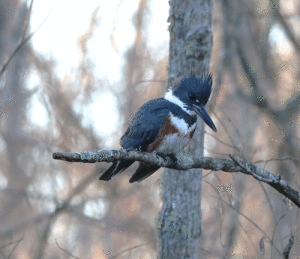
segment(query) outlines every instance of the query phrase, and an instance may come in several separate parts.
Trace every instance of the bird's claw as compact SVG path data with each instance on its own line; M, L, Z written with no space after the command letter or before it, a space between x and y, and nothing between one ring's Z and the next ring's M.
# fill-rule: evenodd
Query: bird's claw
M168 158L172 160L172 163L176 164L177 163L177 159L175 155L173 154L168 154L168 155L161 152L155 152L157 156L161 157L166 163L168 160Z

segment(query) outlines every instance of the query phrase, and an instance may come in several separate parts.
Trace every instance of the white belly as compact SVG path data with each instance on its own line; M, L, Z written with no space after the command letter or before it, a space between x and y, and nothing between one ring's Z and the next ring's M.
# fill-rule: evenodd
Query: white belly
M173 154L177 153L181 151L189 144L190 140L187 136L183 135L173 134L175 135L168 136L163 139L161 143L159 148L155 151L158 151L167 154Z

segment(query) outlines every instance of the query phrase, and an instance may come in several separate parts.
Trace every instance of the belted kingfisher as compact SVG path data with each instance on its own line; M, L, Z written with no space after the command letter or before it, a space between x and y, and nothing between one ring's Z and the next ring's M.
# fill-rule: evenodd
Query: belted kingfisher
M146 103L139 109L125 133L120 140L121 147L125 149L132 148L139 151L150 152L159 152L165 154L176 154L184 149L190 142L196 129L197 113L212 130L217 131L216 127L204 108L208 100L211 93L212 80L212 76L209 74L198 77L192 75L182 80L176 90L171 89L161 98L151 100ZM100 180L107 181L133 164L135 160L128 160L115 162L101 175ZM140 162L138 168L129 181L131 183L144 180L160 168L159 167Z

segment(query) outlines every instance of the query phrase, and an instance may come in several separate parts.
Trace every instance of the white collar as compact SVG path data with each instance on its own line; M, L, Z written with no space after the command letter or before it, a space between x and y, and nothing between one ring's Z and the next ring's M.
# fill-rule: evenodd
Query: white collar
M164 97L167 100L178 106L184 111L188 114L192 116L196 115L196 113L194 111L186 109L186 105L177 97L174 95L172 90L168 90L170 91L167 91Z

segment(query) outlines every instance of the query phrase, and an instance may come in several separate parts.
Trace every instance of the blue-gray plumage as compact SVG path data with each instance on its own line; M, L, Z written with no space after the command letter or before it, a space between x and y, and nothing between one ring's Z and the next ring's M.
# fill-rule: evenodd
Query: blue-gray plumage
M122 137L120 143L122 147L126 149L131 148L141 151L148 152L153 152L155 151L167 154L176 154L185 148L189 143L192 138L196 128L197 114L201 117L208 126L215 131L217 131L215 126L204 108L209 98L211 91L212 80L211 75L198 77L193 75L182 80L179 86L174 92L171 90L166 93L165 97L152 100L146 103L139 109L125 133ZM114 163L107 171L102 174L100 180L108 181L115 175L121 172L133 164L135 162L126 160ZM140 163L139 167L130 180L130 182L141 181L155 172L159 167L144 163Z

